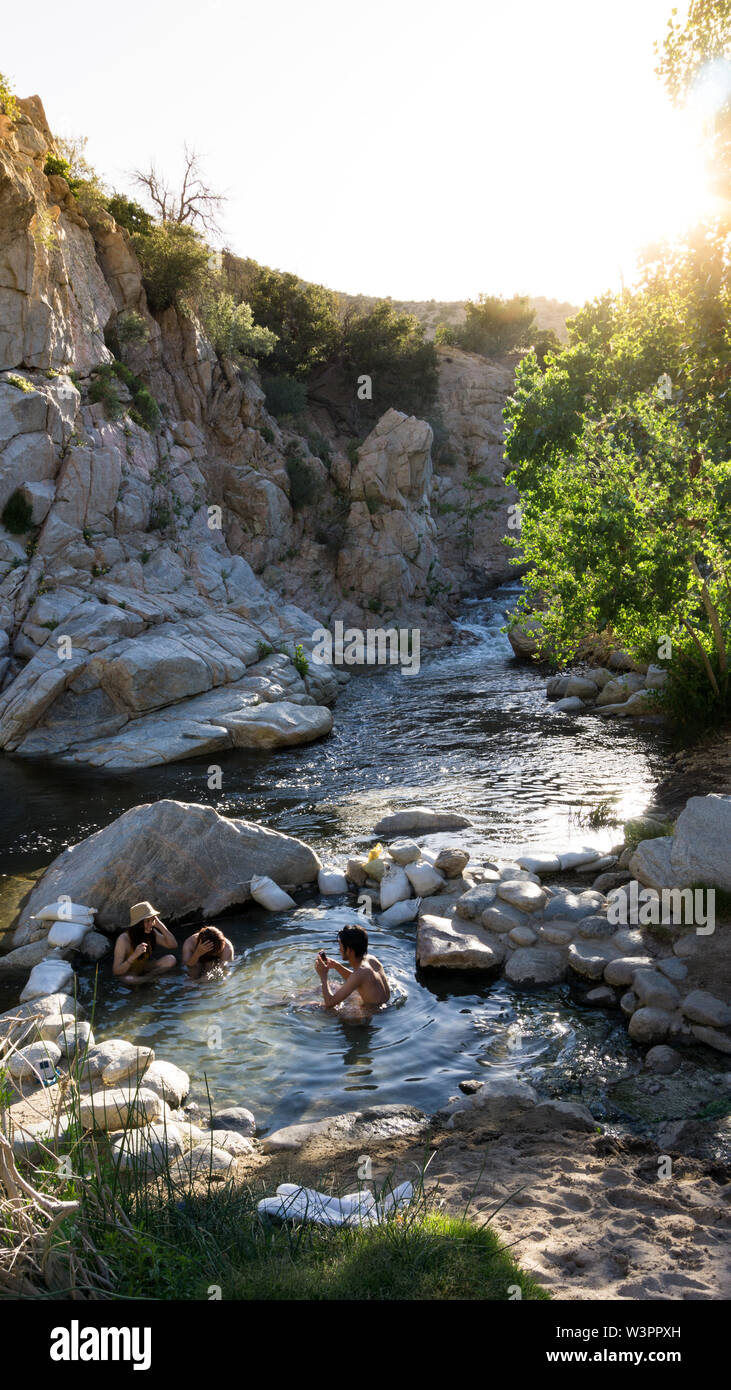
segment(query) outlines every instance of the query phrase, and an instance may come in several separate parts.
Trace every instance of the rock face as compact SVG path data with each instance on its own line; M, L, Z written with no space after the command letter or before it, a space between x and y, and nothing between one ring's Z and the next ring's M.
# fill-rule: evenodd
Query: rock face
M301 841L243 820L221 817L213 808L165 799L131 809L109 825L58 856L35 887L21 917L16 937L24 934L32 914L45 903L64 894L98 907L97 924L109 931L128 926L130 905L148 898L164 918L179 919L198 910L205 916L213 916L232 904L250 898L249 883L255 874L264 873L280 884L299 885L314 881L321 866L317 855Z
M229 747L276 747L320 737L330 729L330 707L348 673L309 669L303 679L287 656L267 685L249 681L265 647L309 654L327 614L372 629L387 617L441 632L459 593L509 572L500 539L506 528L508 495L502 480L502 405L513 384L511 372L464 353L440 353L441 395L449 456L434 470L430 424L388 409L351 459L328 416L316 423L328 432L329 467L311 449L313 417L304 435L270 417L257 380L215 353L196 322L171 310L152 316L131 240L107 212L84 210L64 179L42 171L54 141L38 98L21 101L19 118L0 121L0 514L11 500L27 531L0 529L0 746L17 754L118 768L144 766ZM163 414L146 427L119 367L150 391ZM141 341L119 347L124 315L136 314ZM293 482L298 469L309 477L317 500L302 504ZM108 372L114 408L98 400L99 367ZM115 362L107 343L116 341L125 361Z
M417 965L423 969L454 969L476 971L496 972L504 960L505 948L479 925L468 926L457 920L426 915L420 918L417 932L416 955Z

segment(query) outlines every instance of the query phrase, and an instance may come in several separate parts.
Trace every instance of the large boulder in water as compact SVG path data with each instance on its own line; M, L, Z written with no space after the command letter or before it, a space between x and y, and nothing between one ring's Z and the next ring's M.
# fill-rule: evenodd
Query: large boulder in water
M380 819L374 827L374 833L379 836L396 836L414 833L428 833L472 827L473 822L461 814L433 809L428 807L416 806L387 815Z
M304 842L245 820L221 816L211 807L165 799L134 807L106 827L59 854L36 885L22 913L16 939L23 936L33 914L63 895L97 908L97 925L110 931L128 926L130 905L148 899L163 918L177 920L195 912L210 918L229 906L249 899L251 877L262 873L284 887L314 882L322 861Z

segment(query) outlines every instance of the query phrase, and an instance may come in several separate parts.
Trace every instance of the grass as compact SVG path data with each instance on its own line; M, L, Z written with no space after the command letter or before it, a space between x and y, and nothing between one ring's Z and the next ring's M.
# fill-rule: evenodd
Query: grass
M269 1222L258 1215L255 1203L265 1192L230 1183L178 1201L129 1212L135 1232L107 1228L94 1242L110 1273L117 1298L205 1300L214 1285L226 1301L285 1300L509 1300L519 1285L523 1299L543 1300L550 1296L520 1268L489 1226L427 1210L422 1196L412 1208L374 1227L326 1229L313 1225Z

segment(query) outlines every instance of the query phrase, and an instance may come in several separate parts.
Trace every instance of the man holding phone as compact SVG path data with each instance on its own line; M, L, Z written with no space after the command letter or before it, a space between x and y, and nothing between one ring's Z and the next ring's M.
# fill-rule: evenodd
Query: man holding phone
M383 966L374 956L368 955L368 935L364 928L356 924L343 927L338 934L341 960L349 962L347 966L329 957L322 950L315 959L315 967L320 979L325 1007L333 1009L356 990L363 1004L373 1007L380 1007L389 1002L390 989ZM332 992L327 975L332 968L346 981L336 990Z

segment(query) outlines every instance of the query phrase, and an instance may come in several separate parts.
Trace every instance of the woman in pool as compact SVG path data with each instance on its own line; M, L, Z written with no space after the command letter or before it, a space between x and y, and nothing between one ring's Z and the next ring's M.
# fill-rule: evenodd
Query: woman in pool
M133 906L130 910L130 924L128 929L120 934L115 945L113 961L113 974L124 983L135 985L153 980L173 969L176 964L176 955L168 954L156 959L152 956L155 946L177 949L176 939L159 918L156 911L149 902L145 901Z
M210 976L212 972L233 960L234 952L232 944L219 929L211 926L205 926L193 934L183 943L182 960L188 971L190 978L197 979Z

